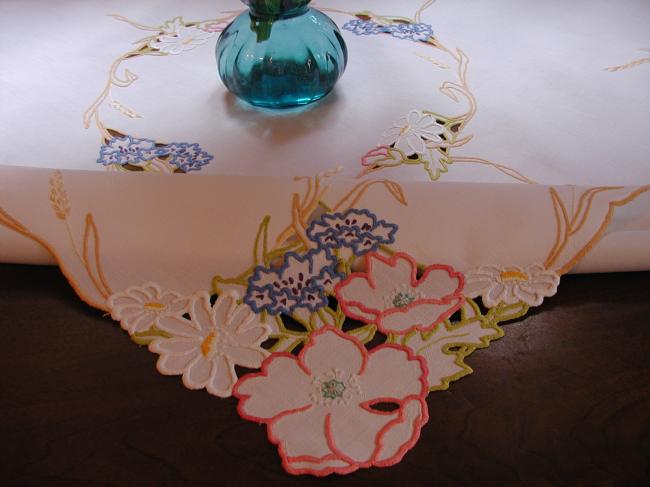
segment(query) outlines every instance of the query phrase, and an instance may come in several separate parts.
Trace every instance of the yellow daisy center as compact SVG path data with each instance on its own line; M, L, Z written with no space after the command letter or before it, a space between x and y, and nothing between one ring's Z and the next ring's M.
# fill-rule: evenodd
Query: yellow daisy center
M201 351L204 357L208 356L212 350L213 344L216 338L216 333L214 332L208 335L202 343L201 346Z
M402 136L410 132L412 128L412 126L408 123L401 129L400 134Z
M508 270L501 273L500 276L501 280L506 281L518 280L525 281L529 281L529 276L521 271L515 270Z
M144 309L151 311L161 311L165 309L166 305L156 302L148 302L143 305Z

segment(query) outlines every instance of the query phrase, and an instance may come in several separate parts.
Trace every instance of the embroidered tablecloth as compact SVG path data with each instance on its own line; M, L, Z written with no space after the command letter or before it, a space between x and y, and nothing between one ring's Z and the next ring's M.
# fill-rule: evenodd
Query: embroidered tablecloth
M288 472L322 475L396 463L413 447L427 418L426 395L471 372L463 358L504 334L498 324L517 318L555 293L563 273L650 269L650 125L650 64L649 5L645 0L572 2L453 1L324 0L316 4L337 22L350 51L348 69L333 93L313 106L279 112L251 108L229 94L218 79L213 48L219 34L244 6L238 1L70 2L5 1L0 4L0 95L0 262L58 263L83 301L110 312L135 341L160 355L158 371L182 376L184 385L222 397L237 396L241 417L265 424Z

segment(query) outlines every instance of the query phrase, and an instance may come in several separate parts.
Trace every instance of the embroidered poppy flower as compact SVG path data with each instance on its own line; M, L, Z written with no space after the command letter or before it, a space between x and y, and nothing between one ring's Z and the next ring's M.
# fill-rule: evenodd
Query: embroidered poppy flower
M238 411L244 419L266 424L269 440L277 445L285 469L292 474L306 473L322 476L332 473L348 473L363 467L392 465L398 462L417 441L421 427L429 420L425 400L427 392L427 372L425 362L408 348L395 345L383 345L368 352L359 340L331 327L325 327L311 335L309 342L297 357L286 353L275 353L263 362L261 373L243 376L235 387L233 395L239 399Z
M366 255L366 273L353 273L335 288L337 298L344 312L348 317L377 325L378 329L384 333L405 334L413 330L427 331L432 329L459 309L462 302L463 276L451 267L443 265L433 265L426 267L419 279L416 261L409 254L399 253L390 258L385 258L375 252Z

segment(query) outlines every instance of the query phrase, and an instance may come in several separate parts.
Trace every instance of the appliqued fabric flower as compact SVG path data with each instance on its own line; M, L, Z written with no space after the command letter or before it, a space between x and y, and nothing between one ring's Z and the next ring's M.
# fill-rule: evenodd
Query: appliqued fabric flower
M151 160L157 157L157 149L153 140L135 138L128 135L124 136L113 138L101 147L99 157L96 162L106 166L113 164L123 165L128 163L134 165Z
M188 311L189 299L170 291L163 291L156 283L148 283L141 287L130 287L125 291L114 294L107 299L107 304L111 312L111 316L115 321L119 321L122 328L131 335L149 330L153 325L157 325L159 318L166 316L181 316Z
M544 297L549 297L555 294L559 285L560 278L554 271L546 269L538 263L524 268L516 266L503 267L497 266L482 266L466 274L465 296L472 298L482 296L483 303L486 307L491 308L501 303L512 304L523 302L531 306L538 306L542 304Z
M375 252L366 255L366 273L353 273L336 287L336 296L344 312L348 317L377 325L378 329L387 334L405 334L414 330L428 331L452 315L462 305L463 274L454 271L453 267L442 265L433 265L426 267L419 278L417 264L409 254L399 253L390 258L385 258Z
M156 339L149 345L149 350L160 355L157 365L159 372L166 375L182 375L183 384L190 389L206 389L209 393L221 397L229 397L237 380L235 365L251 368L259 368L269 353L260 347L261 343L267 339L271 331L247 305L237 304L238 295L234 293L225 293L218 297L214 305L210 305L210 296L204 292L193 297L189 307L189 319L175 316L166 316L159 319L159 328L173 337Z
M425 152L426 148L425 142L443 142L440 136L444 130L443 126L437 122L433 116L423 113L418 110L412 110L408 115L398 120L393 127L387 130L382 136L381 145L389 146L393 145L397 149L401 151L406 155L421 154Z
M292 314L296 309L301 308L314 312L328 304L327 295L333 293L334 286L340 282L342 275L336 271L337 261L326 247L311 250L302 256L293 252L286 253L282 265L277 269L260 266L255 268L253 275L249 278L247 292L244 300L255 312L260 313L264 310L272 315L276 315L281 313Z
M233 394L239 399L238 410L242 418L266 424L269 440L277 445L285 469L292 474L310 474L322 476L334 473L345 474L363 467L392 465L400 461L405 454L417 441L421 427L429 420L425 399L427 392L426 365L423 359L414 355L408 348L392 345L382 345L368 352L358 340L331 327L326 327L312 334L309 342L298 356L276 353L265 360L260 373L247 375L238 381ZM389 403L395 408L389 411L377 408L379 403Z
M169 156L168 163L180 169L185 173L199 170L204 166L208 164L213 160L213 156L202 150L198 143L191 144L187 143L172 143L163 148L159 151L159 155Z
M307 231L308 237L320 246L334 248L347 247L352 249L355 255L359 256L376 249L382 244L390 244L394 242L398 226L379 219L373 213L364 209L360 210L352 208L344 213L324 214L319 220L312 222Z
M182 18L178 17L165 24L162 35L150 41L149 46L154 49L166 54L176 55L186 51L194 49L197 46L206 43L210 38L214 36L214 32L210 32L200 29L195 26L186 26Z

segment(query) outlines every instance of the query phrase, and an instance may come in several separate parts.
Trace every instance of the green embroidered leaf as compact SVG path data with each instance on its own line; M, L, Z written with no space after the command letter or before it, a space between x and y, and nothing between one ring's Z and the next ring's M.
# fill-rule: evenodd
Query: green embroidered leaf
M498 323L515 320L526 315L529 309L529 305L523 302L510 305L506 305L502 304L490 310L486 316L487 319Z
M136 333L131 336L132 341L141 346L147 346L156 338L171 338L172 335L160 330L153 324L152 327L147 330L143 332Z
M449 383L471 373L472 369L464 363L464 358L478 348L486 347L491 340L504 336L502 330L496 325L489 326L484 319L478 317L456 325L444 323L438 326L436 330L427 334L419 333L414 334L405 343L419 355L425 358L429 371L428 381L431 390L448 389Z
M269 265L265 260L268 250L268 229L271 217L267 214L262 221L259 227L255 240L253 252L253 258L254 266L261 265Z
M375 325L370 324L364 326L347 331L347 333L355 337L360 340L364 344L370 343L375 336L377 329Z
M227 291L232 290L236 292L241 296L245 295L248 284L247 280L239 277L235 278L225 278L219 275L218 275L213 278L212 283L212 294L220 295Z
M409 347L417 354L425 358L429 372L428 380L431 391L448 389L450 383L474 372L463 360L477 349L489 346L490 342L504 336L503 330L497 325L502 322L514 320L525 315L530 307L524 303L519 303L512 305L500 305L488 311L486 315L482 315L479 307L473 300L467 299L461 310L461 321L453 323L448 320L442 323L431 332L413 333L400 338L393 336L389 337L389 342L396 342Z
M308 337L298 338L294 337L296 336L282 335L271 335L270 339L274 339L279 340L268 350L273 353L277 352L292 353L299 345L303 345Z

